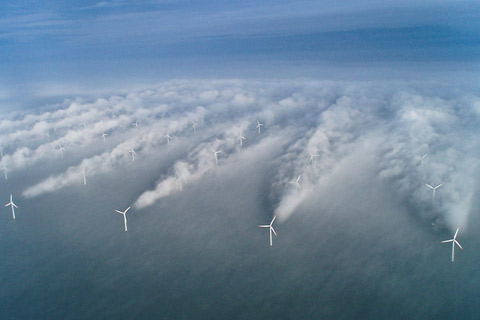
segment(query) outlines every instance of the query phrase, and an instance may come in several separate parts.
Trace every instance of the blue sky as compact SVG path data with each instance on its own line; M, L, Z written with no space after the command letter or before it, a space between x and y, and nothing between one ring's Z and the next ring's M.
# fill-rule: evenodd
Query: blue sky
M427 70L432 72L456 70L476 73L480 50L478 33L480 10L474 1L404 1L400 4L396 1L247 1L240 2L212 1L43 1L3 1L0 5L0 105L3 110L45 102L44 98L110 92L124 88L147 86L155 82L176 78L258 77L262 78L295 77L331 78L408 77L413 73L423 74Z

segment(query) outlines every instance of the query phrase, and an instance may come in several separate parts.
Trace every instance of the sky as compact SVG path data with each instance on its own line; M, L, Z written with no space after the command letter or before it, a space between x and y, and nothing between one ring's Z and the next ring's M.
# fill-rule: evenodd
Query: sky
M101 1L2 1L0 7L0 199L6 205L13 196L16 217L4 206L0 218L0 313L1 319L273 319L478 319L480 224L480 148L479 35L479 6L473 1L320 1ZM452 262L452 245L440 242L452 238L457 231L459 244ZM269 242L269 231L258 226L270 223L275 216L273 246ZM127 209L128 232L119 213Z
M1 110L12 110L60 100L67 95L71 96L113 93L143 87L174 78L279 78L297 77L338 79L407 78L451 78L453 74L460 81L478 81L479 25L479 8L475 1L382 1L243 1L238 3L220 1L119 1L3 1L0 5L0 82L2 89L0 96Z

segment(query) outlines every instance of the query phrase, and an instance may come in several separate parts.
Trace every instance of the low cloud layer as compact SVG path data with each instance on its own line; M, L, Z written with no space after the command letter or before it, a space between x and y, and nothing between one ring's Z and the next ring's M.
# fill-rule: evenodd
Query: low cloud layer
M216 170L232 170L237 157L247 156L253 160L262 149L280 148L282 152L267 158L274 174L269 187L269 200L280 222L299 211L306 199L321 201L328 187L345 181L338 181L339 172L351 172L352 187L358 188L354 181L367 181L363 188L383 180L424 223L444 225L452 229L468 226L475 191L478 187L478 146L480 98L474 93L432 85L408 85L396 83L385 83L289 81L232 81L170 81L153 89L86 102L80 100L67 102L54 109L0 121L0 143L3 153L0 165L13 173L40 167L45 162L51 164L24 187L23 196L31 198L67 187L80 188L83 183L83 168L88 176L115 175L132 163L149 165L156 159L170 159L168 167L161 170L152 169L144 191L136 196L135 209L146 209L162 199L200 181ZM432 192L425 184L442 185L433 199ZM258 133L257 120L263 125ZM60 145L65 148L62 160ZM133 161L132 148L136 155Z

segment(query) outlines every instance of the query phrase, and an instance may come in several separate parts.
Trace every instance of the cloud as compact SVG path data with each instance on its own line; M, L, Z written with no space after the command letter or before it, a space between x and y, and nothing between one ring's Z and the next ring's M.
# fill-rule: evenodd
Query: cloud
M87 175L115 175L118 168L129 165L132 161L128 152L133 147L137 153L136 162L149 166L157 159L169 159L162 167L154 166L145 187L134 202L136 208L147 208L156 202L201 180L214 171L229 168L241 157L257 158L259 150L281 145L282 152L269 160L274 175L270 184L269 199L280 222L302 210L302 203L313 198L331 197L326 186L338 183L367 184L386 183L394 194L424 222L452 228L467 226L472 207L473 193L479 183L474 172L478 172L478 142L473 138L479 131L479 98L474 93L457 91L451 93L437 92L434 86L355 82L277 81L206 80L200 81L175 80L161 84L157 88L88 101L77 99L37 113L0 121L0 141L5 155L0 162L12 172L25 170L44 161L51 163L63 163L61 167L53 165L40 174L41 180L25 188L23 196L32 197L82 183L82 168L86 168ZM427 185L444 183L433 203L431 191ZM299 190L288 183L301 174ZM255 127L257 119L266 125L260 135ZM66 147L65 159L61 159L58 149L60 143ZM212 150L221 150L216 166ZM164 137L167 132L173 137L170 145ZM240 134L246 137L241 148L238 138ZM108 134L104 145L101 136L102 131ZM67 164L67 169L54 172ZM349 172L349 177L343 177L342 172ZM132 125L138 120L139 128Z

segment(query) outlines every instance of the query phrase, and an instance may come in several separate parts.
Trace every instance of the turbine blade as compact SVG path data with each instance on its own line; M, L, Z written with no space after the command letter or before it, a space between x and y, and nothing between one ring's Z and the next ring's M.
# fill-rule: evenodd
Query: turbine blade
M426 184L426 186L432 189L433 191L434 189L434 187L430 186L432 185Z
M451 239L449 240L441 241L441 243L447 243L452 242L455 240Z
M130 206L123 212L125 213L132 207Z
M122 214L124 213L118 210L116 210L114 211L120 214Z
M269 225L259 225L260 228L268 228L271 226Z
M460 245L458 241L455 240L454 242L463 250L464 250L462 246Z
M277 216L274 216L270 224L271 226L273 224Z
M454 239L456 239L457 235L459 231L459 229L458 227L453 238Z
M278 236L273 227L269 227L272 229L270 230L274 232L273 233L277 236Z
M18 209L18 206L13 203L12 204L13 206Z

